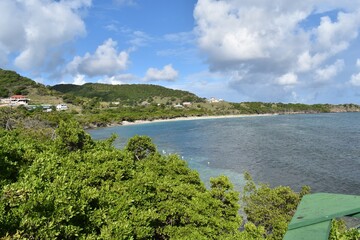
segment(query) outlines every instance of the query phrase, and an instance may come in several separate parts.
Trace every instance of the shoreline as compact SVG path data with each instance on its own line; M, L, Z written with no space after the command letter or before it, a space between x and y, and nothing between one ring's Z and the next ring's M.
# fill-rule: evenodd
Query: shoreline
M208 116L201 116L181 117L165 119L145 120L136 120L133 122L126 121L122 121L121 124L111 125L112 126L122 126L137 125L154 123L163 122L187 121L200 120L220 119L235 118L256 117L274 116L278 115L280 114L278 114L242 114L238 115L228 115Z
M307 114L322 114L319 112L289 112L285 113L275 113L253 114L246 114L228 115L224 115L202 116L198 116L180 117L163 119L145 120L136 120L132 122L128 121L116 122L109 123L101 126L92 124L84 127L86 129L93 129L113 127L136 125L138 125L156 123L164 122L187 121L203 120L218 119L238 118L259 117L273 116L284 115ZM355 112L359 112L357 111L334 111L330 112L323 112L324 114L327 113L338 113Z

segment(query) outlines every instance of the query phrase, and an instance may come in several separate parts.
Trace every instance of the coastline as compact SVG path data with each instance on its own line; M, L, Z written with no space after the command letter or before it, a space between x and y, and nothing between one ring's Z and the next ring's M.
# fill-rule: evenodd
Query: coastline
M88 129L92 129L123 126L136 125L147 124L163 122L187 121L215 119L240 118L253 117L261 117L272 116L283 115L306 114L320 114L320 112L287 112L285 113L275 113L253 114L246 114L228 115L224 115L202 116L197 116L181 117L169 118L165 119L143 120L136 120L132 122L129 121L115 122L100 125L92 124L88 125L83 128ZM330 112L325 112L328 113L335 113L356 112L360 112L358 111L332 111Z
M166 122L185 121L199 120L216 119L239 118L252 117L256 117L275 116L280 114L242 114L238 115L228 115L208 116L201 116L181 117L167 119L163 119L147 120L136 120L133 122L126 121L122 121L121 124L111 125L112 126L122 126L135 125L146 124L162 122Z

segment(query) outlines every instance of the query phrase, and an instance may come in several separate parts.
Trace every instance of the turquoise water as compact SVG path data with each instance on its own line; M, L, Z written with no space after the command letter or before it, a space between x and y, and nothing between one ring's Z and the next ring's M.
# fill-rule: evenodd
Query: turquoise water
M291 186L294 190L298 190L305 184L311 186L313 192L326 192L350 194L360 194L360 113L335 113L333 114L287 115L218 119L167 122L161 122L148 124L123 126L90 130L90 134L96 139L108 138L112 133L116 133L119 137L115 145L122 148L128 139L136 134L150 136L158 147L159 151L165 154L176 153L189 163L190 167L199 171L201 177L206 183L211 176L228 175L239 191L244 184L243 175L244 171L250 172L256 182L266 182L272 186L283 185Z

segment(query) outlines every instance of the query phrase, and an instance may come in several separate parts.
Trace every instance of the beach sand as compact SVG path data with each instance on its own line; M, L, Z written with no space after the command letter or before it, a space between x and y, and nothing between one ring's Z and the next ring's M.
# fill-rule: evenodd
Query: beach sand
M189 117L181 117L169 119L159 119L150 121L146 120L137 120L133 122L124 121L120 124L125 126L128 125L146 124L160 122L165 122L182 121L199 120L212 119L216 119L235 118L253 117L266 116L270 116L279 115L277 114L256 114L246 115L242 114L244 115L227 115L213 116L209 116Z

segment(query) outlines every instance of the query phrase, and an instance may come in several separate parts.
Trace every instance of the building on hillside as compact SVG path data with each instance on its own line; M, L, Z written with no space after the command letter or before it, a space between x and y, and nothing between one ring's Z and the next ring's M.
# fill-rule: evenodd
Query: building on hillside
M28 104L30 100L30 99L25 96L21 95L14 95L9 98L3 99L1 99L1 103L11 105L28 105Z
M184 102L181 104L185 107L189 107L193 104L190 102Z
M53 110L53 108L54 106L47 104L42 104L40 105L28 105L26 106L27 110L31 111L35 110L40 109L44 112L52 112Z
M174 108L184 108L184 106L180 104L176 104L175 106L174 104Z
M59 111L63 111L68 110L68 106L65 104L59 104L56 106L56 110Z
M206 101L210 102L208 103L217 103L225 101L222 99L218 99L214 97L212 97Z
M48 104L42 104L41 106L43 110L43 112L52 112L53 110L53 106Z

